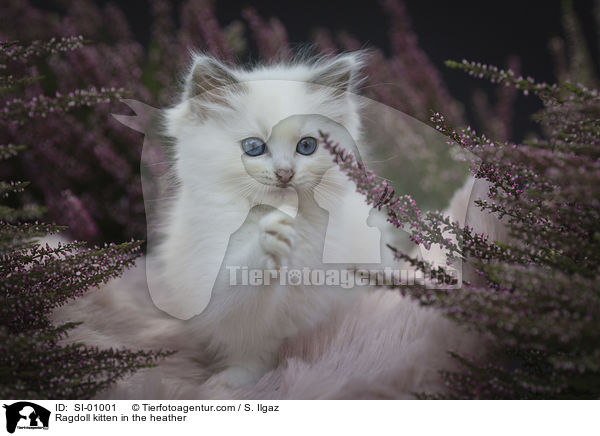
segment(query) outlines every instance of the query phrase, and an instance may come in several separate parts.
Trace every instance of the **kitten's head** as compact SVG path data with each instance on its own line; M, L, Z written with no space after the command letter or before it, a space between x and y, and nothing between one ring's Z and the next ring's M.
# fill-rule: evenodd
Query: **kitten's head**
M175 173L182 185L197 193L215 192L220 193L227 192L242 199L259 202L262 195L292 188L301 191L310 190L319 183L324 174L332 165L332 156L319 145L319 131L330 131L335 124L356 142L360 133L359 107L354 93L359 82L359 73L363 57L362 53L348 53L333 58L268 66L262 66L247 70L230 67L208 56L195 55L192 66L186 79L182 102L167 111L167 133L177 139Z

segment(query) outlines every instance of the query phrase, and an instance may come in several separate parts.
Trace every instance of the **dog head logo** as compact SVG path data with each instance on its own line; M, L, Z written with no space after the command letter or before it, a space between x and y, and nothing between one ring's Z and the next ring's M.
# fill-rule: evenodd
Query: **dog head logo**
M4 405L6 417L6 428L9 433L14 433L17 428L22 429L47 429L49 425L49 420L51 412L43 407L31 402L24 402L17 402L10 405Z

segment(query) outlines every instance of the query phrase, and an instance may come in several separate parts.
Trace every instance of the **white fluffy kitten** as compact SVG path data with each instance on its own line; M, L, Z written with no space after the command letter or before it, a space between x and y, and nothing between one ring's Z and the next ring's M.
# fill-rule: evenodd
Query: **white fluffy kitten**
M326 230L329 245L350 260L359 257L369 237L365 220L356 224L355 216L367 217L369 209L350 183L333 164L331 154L310 138L319 138L319 132L336 130L345 141L358 140L361 128L358 104L352 97L361 64L361 55L354 53L308 63L296 63L259 67L249 70L235 69L204 55L196 55L186 81L182 101L166 113L166 132L176 140L174 175L177 182L177 192L163 222L164 239L154 252L148 274L150 290L155 304L167 313L186 320L186 329L192 341L203 342L224 356L226 368L215 377L234 387L255 381L276 364L277 352L283 340L323 321L334 306L351 300L349 292L330 286L283 286L277 283L260 286L230 285L228 266L268 269L284 267L297 269L322 267L323 247ZM346 217L328 230L328 211L352 211Z

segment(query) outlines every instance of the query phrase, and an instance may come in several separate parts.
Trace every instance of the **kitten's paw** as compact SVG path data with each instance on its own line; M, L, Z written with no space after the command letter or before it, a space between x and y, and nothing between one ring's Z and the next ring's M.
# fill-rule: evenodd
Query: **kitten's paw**
M259 240L261 246L267 255L267 267L272 268L279 267L285 264L286 260L288 259L296 238L296 232L293 226L294 222L293 218L279 211L273 211L261 219L259 226L260 233Z
M225 385L234 389L256 383L264 373L264 371L258 371L240 366L231 366L209 378L208 383L219 385Z

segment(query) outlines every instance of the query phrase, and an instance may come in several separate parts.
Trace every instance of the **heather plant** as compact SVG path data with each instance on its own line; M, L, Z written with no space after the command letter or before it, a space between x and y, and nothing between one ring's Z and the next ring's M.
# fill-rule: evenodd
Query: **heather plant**
M77 343L65 344L61 342L78 323L52 324L48 316L54 308L80 296L88 290L121 275L124 269L133 265L140 253L141 243L137 241L89 248L82 242L59 243L51 245L41 242L39 238L62 231L64 227L37 221L36 217L43 213L43 208L30 205L23 207L12 207L10 201L12 196L21 195L29 183L20 181L0 182L0 194L6 204L0 206L0 395L4 398L57 398L70 399L89 398L107 387L121 377L152 364L168 353L109 349L103 350ZM21 76L5 72L19 71L19 66L28 65L33 59L80 48L83 42L82 37L71 37L23 44L16 41L0 43L0 56L3 73L0 78L3 93L12 95L4 100L0 111L3 128L22 138L17 132L30 129L33 120L72 113L73 109L96 105L120 97L123 92L113 89L98 89L75 90L66 94L32 96L24 90L29 84L41 82L41 76ZM10 144L0 145L0 160L6 161L30 152L23 145ZM81 220L77 202L71 198L66 213L74 214L76 220ZM85 221L80 225L91 225Z
M563 72L564 81L555 84L541 83L512 71L465 60L461 62L447 61L448 66L540 99L543 109L532 117L541 127L541 134L518 145L478 133L473 128L456 128L441 112L432 112L430 124L448 138L449 144L458 145L474 156L471 171L473 176L489 185L487 198L476 199L473 207L497 216L508 229L509 239L504 241L491 240L486 234L475 232L468 222L464 226L437 211L422 212L410 195L396 195L390 184L324 136L325 144L341 167L370 204L386 212L392 224L409 232L412 240L427 249L439 244L452 258L460 259L473 267L477 276L457 289L451 286L429 289L421 286L399 287L400 292L418 299L422 304L436 307L452 320L479 332L490 340L491 347L486 358L450 353L461 365L461 372L442 372L448 391L442 398L510 399L576 398L597 398L600 391L600 331L596 321L600 315L600 234L598 230L600 199L600 99L598 90L565 78L576 78L575 72ZM396 250L397 257L451 285L455 278L445 269ZM575 69L580 68L585 56L575 53ZM572 16L566 20L572 28L577 26ZM593 66L585 64L586 71L593 71ZM587 84L596 82L585 75Z

